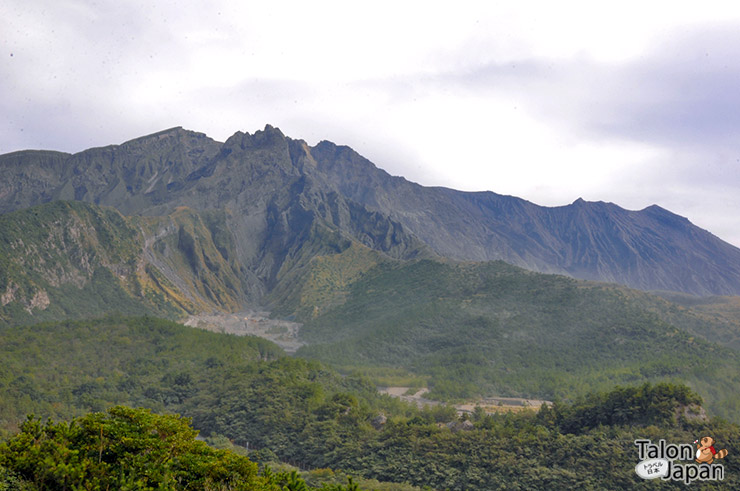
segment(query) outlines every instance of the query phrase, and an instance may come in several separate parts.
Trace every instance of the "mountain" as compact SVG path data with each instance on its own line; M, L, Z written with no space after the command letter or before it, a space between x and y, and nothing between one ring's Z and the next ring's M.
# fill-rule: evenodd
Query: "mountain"
M570 205L558 207L543 207L519 198L487 192L464 192L443 188L429 188L389 175L349 148L322 141L311 150L321 172L346 196L383 213L402 224L442 256L473 261L500 260L539 272L565 274L576 278L619 283L639 289L677 291L699 295L716 294L737 294L740 290L740 250L692 224L686 219L654 205L640 211L628 211L612 203L589 202L579 199Z
M740 250L692 224L688 220L656 206L633 212L610 203L577 201L562 207L542 207L521 199L488 192L475 193L425 187L386 173L351 149L324 141L313 147L288 137L269 125L253 134L238 132L222 144L196 132L174 128L117 145L87 150L76 154L45 151L23 151L0 156L0 211L7 212L54 200L78 200L114 207L126 215L166 216L182 205L196 211L221 210L227 218L225 226L234 241L236 260L246 268L251 300L257 301L274 289L288 273L303 268L314 254L327 251L318 238L333 234L357 241L390 257L406 259L436 255L461 260L501 260L536 271L569 275L576 278L620 283L639 289L683 292L699 295L731 295L740 293Z
M65 417L122 403L187 414L207 436L253 445L263 457L364 471L366 476L446 489L482 489L494 482L501 488L516 474L533 488L634 488L634 440L648 434L678 442L706 433L731 442L738 429L721 422L700 422L699 398L674 382L683 381L704 398L708 413L734 419L740 417L737 299L716 296L694 297L687 293L737 293L738 250L662 208L627 211L611 204L579 201L565 207L543 208L514 197L424 187L387 174L348 148L324 142L312 147L269 126L253 134L238 133L222 143L178 127L115 146L70 153L27 151L0 156L0 349L8 362L0 365L0 432L14 428L25 411ZM195 331L153 317L181 318L192 313L235 311L259 305L303 323L300 334L308 344L289 358L268 342ZM419 412L381 395L366 379L354 377L352 371L429 387L431 397L447 400L499 395L553 398L554 406L518 415L486 416L482 408L473 412L473 429L461 430L453 410L439 406ZM562 274L664 289L661 297L615 284L571 278ZM580 479L572 469L576 457L582 470L613 472L608 480ZM319 359L342 368L342 376L305 357ZM595 389L613 392L583 398ZM475 464L459 471L473 455Z
M140 244L157 271L179 289L195 307L182 306L187 310L210 308L231 310L261 302L269 292L289 291L313 256L340 252L356 241L388 257L403 259L433 256L429 248L404 229L402 225L343 196L333 189L318 182L309 168L314 165L306 144L285 138L278 130L269 127L253 135L238 133L222 145L200 134L175 128L116 146L92 149L73 155L50 152L18 152L0 157L0 210L7 212L57 200L75 200L115 207L126 216L139 216ZM155 251L177 250L188 257L189 276L200 279L226 273L220 283L229 282L232 299L219 298L215 290L197 292L200 282L183 282L182 269L156 258ZM187 216L191 216L189 225L178 223Z
M485 394L546 397L571 397L592 388L609 389L613 384L647 380L679 379L690 383L707 398L708 408L718 414L736 416L732 378L737 374L740 324L731 318L731 303L725 316L712 315L719 310L706 300L691 310L649 294L611 284L586 282L557 275L535 273L498 261L464 263L440 258L406 260L393 258L323 225L317 225L284 260L275 284L262 298L278 317L293 317L302 323L301 340L310 344L297 353L365 373L380 381L384 372L397 370L431 387L433 396L443 399L476 397ZM88 318L108 314L147 315L179 319L191 314L216 311L237 312L253 304L253 288L261 279L237 260L237 246L228 229L229 216L222 210L195 211L181 206L165 216L125 216L115 209L82 202L56 201L0 215L0 327L72 318ZM716 374L707 382L706 373Z
M725 330L721 321L702 318L651 295L616 285L580 281L562 276L530 272L501 262L464 263L424 260L411 263L383 263L366 272L346 290L342 303L312 308L313 316L303 318L302 337L308 344L297 351L298 356L316 358L349 371L358 370L379 380L389 373L407 374L431 389L428 397L445 400L483 397L487 394L548 399L571 398L592 390L607 390L616 385L629 385L638 381L683 380L702 394L712 412L737 419L738 399L734 396L740 365L735 337L739 326Z
M0 325L94 316L112 312L180 317L188 313L212 310L238 310L246 301L248 285L240 279L245 276L242 267L233 260L233 245L223 230L224 215L216 212L197 214L186 208L179 208L166 217L125 217L116 209L78 202L58 201L0 215Z

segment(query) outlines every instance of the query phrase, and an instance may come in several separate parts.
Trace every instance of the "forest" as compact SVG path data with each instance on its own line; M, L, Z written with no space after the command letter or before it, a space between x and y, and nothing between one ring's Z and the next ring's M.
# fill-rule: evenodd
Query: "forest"
M184 482L194 483L188 489L226 489L237 480L253 483L243 489L302 489L296 486L336 489L475 489L607 489L671 486L669 482L646 482L635 474L637 438L688 444L706 434L730 449L723 486L740 486L740 474L731 444L740 437L738 425L704 415L701 397L685 386L666 382L618 387L522 412L487 414L480 409L461 416L445 404L423 410L378 393L374 385L362 377L344 376L320 362L288 357L266 340L207 332L150 317L127 318L111 316L101 319L8 328L0 354L6 362L0 370L0 412L4 442L0 448L0 473L7 490L20 483L30 489L74 489L73 482L89 482L87 489L158 489L185 489Z
M734 421L740 417L740 399L736 393L740 363L737 352L725 343L735 325L709 316L702 317L659 298L615 285L578 281L563 276L535 274L499 261L483 263L464 263L425 260L401 264L385 263L372 268L346 288L344 300L337 305L329 303L315 315L304 315L305 324L300 333L309 344L298 351L299 356L320 360L347 371L365 374L381 385L425 384L431 391L428 397L449 401L492 395L568 400L592 391L607 391L615 386L664 381L686 383L703 395L708 411ZM408 377L403 384L389 374Z

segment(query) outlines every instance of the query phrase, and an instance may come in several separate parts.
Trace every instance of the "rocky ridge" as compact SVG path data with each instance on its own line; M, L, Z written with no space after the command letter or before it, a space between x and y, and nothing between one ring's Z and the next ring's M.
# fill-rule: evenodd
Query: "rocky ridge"
M223 144L200 133L174 128L117 145L70 154L45 151L24 151L0 156L0 211L6 212L60 199L84 201L114 207L126 215L166 216L183 206L198 213L218 211L224 215L223 231L234 244L231 260L243 268L239 275L252 301L263 297L306 268L312 257L341 251L354 240L391 258L408 259L437 255L458 260L501 260L539 272L565 274L576 278L620 283L644 290L667 290L702 295L740 293L740 250L657 205L638 211L625 210L613 203L578 201L563 207L542 207L522 199L488 192L470 193L444 188L428 188L388 174L349 148L324 141L314 146L287 137L270 125L253 134L237 132Z

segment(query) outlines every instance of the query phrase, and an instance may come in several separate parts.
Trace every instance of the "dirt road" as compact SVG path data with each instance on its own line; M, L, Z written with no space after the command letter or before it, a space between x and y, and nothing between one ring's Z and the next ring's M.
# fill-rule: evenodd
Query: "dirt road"
M482 407L487 413L491 413L508 411L537 410L544 404L551 405L552 401L519 398L497 397L493 397L454 405L459 414L466 413L474 413L476 406ZM419 407L431 406L440 404L440 402L424 398L423 395L430 391L426 388L422 388L412 394L408 394L410 387L379 387L379 392L385 394L410 402L414 403Z

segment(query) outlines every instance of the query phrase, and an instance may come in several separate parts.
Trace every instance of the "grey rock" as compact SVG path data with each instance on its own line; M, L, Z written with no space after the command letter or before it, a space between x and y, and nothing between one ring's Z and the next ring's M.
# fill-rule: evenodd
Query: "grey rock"
M112 206L129 215L166 215L182 205L198 211L225 210L228 230L235 244L235 260L244 267L243 278L255 299L278 287L279 279L304 267L313 255L343 248L347 240L356 240L393 258L408 259L437 255L459 260L501 260L539 272L563 274L581 279L614 282L644 290L676 291L700 295L740 295L740 250L667 210L654 205L639 211L626 210L612 203L577 201L567 206L543 207L519 198L487 192L471 193L436 187L425 187L388 174L349 148L324 141L313 147L288 137L270 125L252 134L238 132L221 144L200 133L174 128L117 145L91 149L73 155L46 151L24 151L0 156L0 212L7 212L58 199L77 200Z

